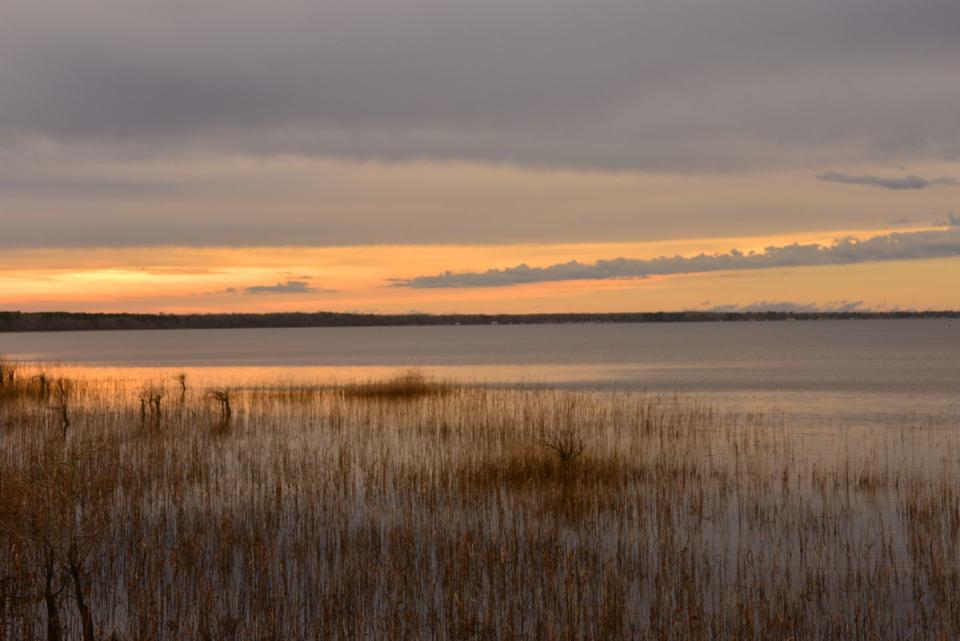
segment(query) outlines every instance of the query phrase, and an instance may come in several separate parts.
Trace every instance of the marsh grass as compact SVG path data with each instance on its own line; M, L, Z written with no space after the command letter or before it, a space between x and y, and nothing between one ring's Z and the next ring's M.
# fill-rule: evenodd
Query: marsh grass
M20 365L0 390L0 639L173 639L536 639L953 639L960 633L960 502L957 428L952 424L798 434L775 415L718 411L695 398L669 395L485 388L409 377L344 385L195 386L178 380L119 380L93 377L65 380L68 430L52 407L63 372Z
M338 391L345 397L369 400L392 401L412 400L426 396L432 396L450 393L454 387L449 383L430 379L418 370L409 370L384 380L370 380L347 384L340 386Z

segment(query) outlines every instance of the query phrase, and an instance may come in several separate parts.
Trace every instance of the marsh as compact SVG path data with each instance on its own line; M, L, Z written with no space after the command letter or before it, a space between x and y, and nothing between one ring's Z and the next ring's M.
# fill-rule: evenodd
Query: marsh
M960 433L952 378L938 378L955 363L949 325L930 322L913 334L896 329L904 345L890 344L883 325L843 325L846 335L816 352L786 358L766 332L818 332L817 327L752 327L753 352L726 340L680 362L656 356L678 353L667 330L647 338L635 328L613 328L637 340L605 363L576 363L578 348L596 357L604 328L479 328L476 332L526 332L519 342L552 344L532 366L529 353L471 347L429 366L429 345L415 359L394 336L374 364L362 359L379 347L376 332L366 334L375 345L352 362L336 353L343 337L307 341L302 332L281 338L315 364L178 366L193 338L166 350L168 367L117 366L132 352L88 348L112 363L62 365L7 360L0 396L0 632L12 639L48 639L51 616L65 638L154 639L431 639L950 638L959 633ZM696 346L696 327L676 339ZM205 343L212 354L223 339L212 333ZM781 378L767 349L780 351ZM248 355L262 348L243 333ZM624 364L643 353L650 361Z

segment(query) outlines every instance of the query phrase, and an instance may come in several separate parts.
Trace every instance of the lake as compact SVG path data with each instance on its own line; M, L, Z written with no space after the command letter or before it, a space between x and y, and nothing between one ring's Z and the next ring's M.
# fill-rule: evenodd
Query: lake
M23 361L70 364L96 375L163 377L184 370L196 381L257 384L343 380L381 376L413 366L432 376L501 385L524 385L667 391L705 395L718 404L781 413L795 425L914 425L951 422L960 416L960 322L953 320L890 320L465 326L122 331L0 334L0 354Z

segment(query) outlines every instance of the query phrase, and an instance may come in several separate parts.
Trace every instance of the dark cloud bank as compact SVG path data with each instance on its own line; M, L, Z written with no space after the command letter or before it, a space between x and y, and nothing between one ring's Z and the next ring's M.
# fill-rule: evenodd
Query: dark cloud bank
M139 156L159 150L181 153L202 149L259 154L300 153L375 159L457 158L608 169L689 170L788 165L847 154L861 160L897 158L905 154L939 159L960 157L955 105L960 101L960 3L955 0L643 0L491 0L476 2L368 0L240 2L221 0L186 2L15 0L3 4L0 31L0 146L13 147L21 137L70 142L95 141L108 156Z
M534 198L504 209L493 197L488 215L459 214L455 203L440 213L425 214L416 202L368 215L336 202L319 204L318 213L285 211L282 193L259 209L234 212L231 202L245 202L247 175L207 173L181 177L169 169L180 159L202 159L216 166L238 156L257 160L293 155L368 161L473 161L608 171L716 172L853 166L859 164L957 161L960 155L956 105L960 104L960 1L948 0L494 0L479 2L367 0L307 0L157 2L145 0L7 0L0 9L0 247L167 245L329 245L382 243L607 240L618 233L651 239L783 230L767 221L798 214L699 213L683 219L670 210L640 219L634 212L555 213ZM937 180L912 176L891 179L832 174L827 179L899 190L937 186Z
M580 280L638 278L660 275L826 265L841 265L880 261L923 259L960 256L960 227L952 223L960 222L957 216L951 216L948 229L917 232L893 233L865 240L842 238L829 245L811 244L797 244L767 247L763 252L742 252L734 249L727 253L709 255L660 257L652 259L632 259L623 257L589 263L574 261L543 267L533 267L523 264L504 269L491 269L484 272L449 272L394 281L394 286L416 288L453 288L494 287L533 283Z

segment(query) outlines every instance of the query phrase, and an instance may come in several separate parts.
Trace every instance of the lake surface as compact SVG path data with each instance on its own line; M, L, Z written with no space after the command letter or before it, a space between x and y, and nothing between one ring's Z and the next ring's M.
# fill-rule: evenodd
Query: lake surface
M212 380L225 377L240 383L347 380L385 375L403 368L416 367L431 375L489 383L674 391L707 395L719 403L767 411L782 410L788 419L798 424L852 424L911 425L954 422L960 414L960 321L911 319L899 320L486 326L124 331L0 334L0 353L21 360L72 364L125 375L144 367L191 371L191 376Z

